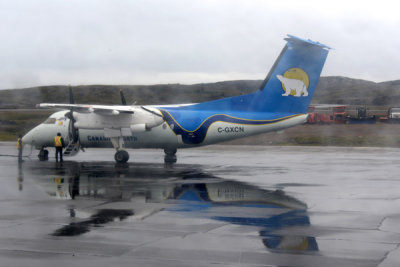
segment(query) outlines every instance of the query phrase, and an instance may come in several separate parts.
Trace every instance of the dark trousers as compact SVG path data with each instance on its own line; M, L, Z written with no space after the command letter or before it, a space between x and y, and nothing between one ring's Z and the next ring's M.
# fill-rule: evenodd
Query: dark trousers
M23 152L22 148L18 148L18 157L19 161L22 161L22 152Z
M55 154L56 162L58 162L58 154L60 154L60 162L63 162L63 156L62 152L63 148L61 147L55 147L56 151Z

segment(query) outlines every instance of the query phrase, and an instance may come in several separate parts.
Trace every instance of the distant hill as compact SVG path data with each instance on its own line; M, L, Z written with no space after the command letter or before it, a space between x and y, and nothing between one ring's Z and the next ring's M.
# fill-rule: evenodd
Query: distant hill
M313 99L313 103L341 104L356 105L389 106L400 106L400 80L377 83L369 81L336 76L332 76L330 77L321 77L315 95Z
M237 95L246 94L256 91L263 82L260 80L241 80L237 81L228 81L213 83L207 83L190 85L172 84L150 85L102 85L72 86L76 103L109 104L120 104L119 89L123 90L128 103L147 104L158 104L191 103L199 102ZM372 105L377 106L400 106L400 80L377 83L369 81L336 76L329 77L321 77L317 90L313 99L313 104L318 104L320 103L329 104ZM15 108L33 108L36 104L45 102L64 103L68 102L68 86L54 85L56 86L48 86L9 90L0 90L0 109Z
M250 93L256 90L262 81L228 81L224 82L189 85L174 84L152 85L99 85L77 86L72 86L74 97L77 103L106 104L121 104L119 89L123 90L127 103L148 104L161 104L192 103L232 96ZM7 90L0 91L0 109L9 108L34 108L37 103L49 102L56 103L66 103L69 101L68 90L68 86L60 86L46 86L21 89Z

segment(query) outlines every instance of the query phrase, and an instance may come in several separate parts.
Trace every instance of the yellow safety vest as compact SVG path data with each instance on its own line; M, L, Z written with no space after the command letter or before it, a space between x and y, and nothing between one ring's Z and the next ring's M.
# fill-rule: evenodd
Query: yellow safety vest
M16 145L18 149L22 148L22 139L20 138L17 139L17 144Z
M62 147L62 145L61 138L63 137L59 136L56 136L54 140L55 147Z

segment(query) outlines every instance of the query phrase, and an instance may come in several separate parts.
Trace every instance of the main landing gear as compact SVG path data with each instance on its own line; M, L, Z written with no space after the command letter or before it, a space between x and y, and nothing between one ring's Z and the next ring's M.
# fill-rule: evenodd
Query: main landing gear
M176 148L171 148L173 149L164 149L165 154L164 161L167 164L175 163L177 162L177 158L176 154L177 150Z
M165 154L164 161L167 164L172 164L177 162L177 157L176 155L177 149L164 149ZM127 151L123 150L117 150L114 157L116 162L119 163L126 163L129 159L129 155Z
M118 135L118 131L117 134L116 134L111 131L110 132L111 134L115 134L115 136L110 135L110 138L113 146L116 150L116 152L114 156L115 161L118 163L126 163L129 159L129 153L121 148L124 148L124 143L123 136Z
M129 155L127 151L123 150L117 150L117 152L116 152L114 157L116 162L119 163L126 163L129 159Z

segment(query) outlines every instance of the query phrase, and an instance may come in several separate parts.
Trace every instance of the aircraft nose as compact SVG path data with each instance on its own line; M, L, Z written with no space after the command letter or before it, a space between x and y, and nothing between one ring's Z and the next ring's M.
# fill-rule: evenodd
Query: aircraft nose
M31 144L33 141L33 130L30 131L22 137L22 143L25 144Z

